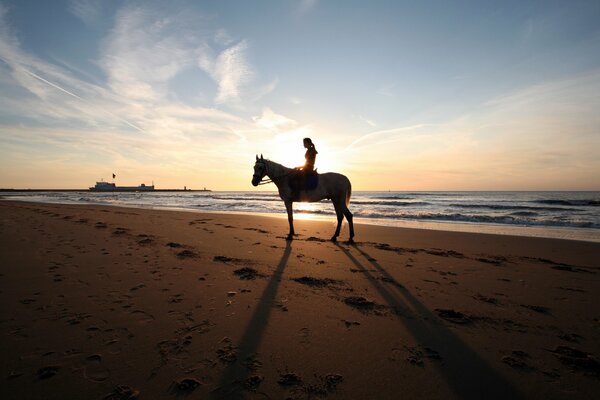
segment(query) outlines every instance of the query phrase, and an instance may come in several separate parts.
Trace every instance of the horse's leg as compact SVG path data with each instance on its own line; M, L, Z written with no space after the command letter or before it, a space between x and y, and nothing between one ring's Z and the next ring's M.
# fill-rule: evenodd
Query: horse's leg
M349 225L350 236L349 239L349 243L353 243L354 232L353 221L353 215L347 207L345 205L343 213L347 220Z
M293 224L293 210L292 208L293 202L289 201L284 203L287 211L288 216L289 228L289 233L287 237L287 240L292 240L293 238L294 233L295 235Z
M343 218L343 212L341 208L340 201L339 199L332 199L332 203L333 203L337 218L337 225L336 230L333 237L331 239L332 242L336 242L339 235Z

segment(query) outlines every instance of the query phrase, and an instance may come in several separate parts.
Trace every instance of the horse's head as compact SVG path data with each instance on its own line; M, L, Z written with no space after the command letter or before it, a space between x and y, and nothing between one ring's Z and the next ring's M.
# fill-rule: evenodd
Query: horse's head
M263 157L261 153L260 159L257 154L256 157L256 161L254 167L254 174L252 180L252 184L253 186L257 186L267 173L267 168L265 160L264 161Z

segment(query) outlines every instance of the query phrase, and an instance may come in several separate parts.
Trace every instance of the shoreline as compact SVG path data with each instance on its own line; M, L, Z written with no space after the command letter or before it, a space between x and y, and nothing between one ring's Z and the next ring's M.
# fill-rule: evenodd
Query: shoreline
M368 218L354 217L355 224L375 226L381 226L451 232L463 232L524 237L532 237L600 243L600 229L551 226L517 225L467 222L461 221L419 221L403 219L381 218ZM280 213L273 213L214 210L203 210L185 207L174 207L152 206L121 204L112 204L88 202L84 203L68 202L35 201L28 199L12 199L8 197L3 197L0 193L0 201L13 201L43 204L90 205L139 209L179 211L197 213L247 215L253 215L274 218L282 218L287 220L287 216L284 212ZM330 221L335 223L335 215L324 215L294 212L294 220Z
M600 344L597 339L600 328L596 304L600 303L600 244L565 240L361 225L354 245L344 244L348 229L343 229L339 244L327 241L334 229L333 222L296 220L297 239L286 242L287 220L260 216L170 211L123 207L0 201L0 270L4 284L0 293L3 360L0 370L0 393L7 398L121 398L135 395L141 398L166 398L191 395L201 398L328 398L412 398L512 398L583 399L593 397L600 389Z

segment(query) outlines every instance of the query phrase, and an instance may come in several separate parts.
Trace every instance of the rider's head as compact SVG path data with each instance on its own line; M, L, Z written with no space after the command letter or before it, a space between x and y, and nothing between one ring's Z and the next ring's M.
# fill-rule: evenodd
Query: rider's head
M314 145L311 139L309 138L305 138L303 139L304 147L308 149L309 148L314 147Z

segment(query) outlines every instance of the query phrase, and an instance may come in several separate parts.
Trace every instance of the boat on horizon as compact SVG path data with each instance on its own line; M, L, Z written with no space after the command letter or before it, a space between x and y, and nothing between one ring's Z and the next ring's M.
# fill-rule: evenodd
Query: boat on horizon
M95 186L89 188L90 191L115 192L114 191L132 192L147 191L154 191L155 189L154 185L147 185L143 183L138 186L118 186L114 183L99 181L101 182L96 182Z
M93 187L89 187L89 191L102 192L211 192L211 190L205 187L202 189L189 189L185 185L183 189L155 189L154 183L151 185L147 185L143 183L138 186L118 186L114 183L102 181L98 181Z

